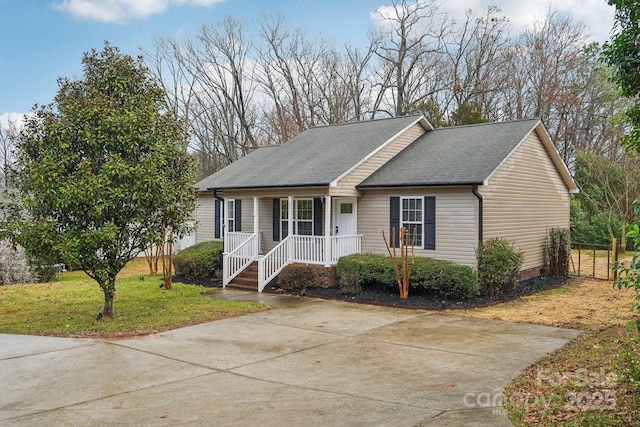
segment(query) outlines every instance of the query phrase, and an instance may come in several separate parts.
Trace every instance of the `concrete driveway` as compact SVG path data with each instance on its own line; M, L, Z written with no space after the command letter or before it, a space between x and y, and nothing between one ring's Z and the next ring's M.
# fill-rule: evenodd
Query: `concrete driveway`
M435 426L489 426L511 425L501 409L501 389L513 376L545 354L560 347L580 333L572 330L460 317L454 314L388 308L303 298L251 293L220 289L222 297L261 300L279 307L269 311L188 327L141 338L113 340L0 335L0 425L41 426L115 425L290 426L340 425Z

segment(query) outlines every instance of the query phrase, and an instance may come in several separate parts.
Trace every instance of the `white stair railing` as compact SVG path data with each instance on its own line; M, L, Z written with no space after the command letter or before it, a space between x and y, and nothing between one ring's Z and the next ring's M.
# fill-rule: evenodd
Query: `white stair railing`
M223 287L224 287L243 270L258 258L258 251L259 241L257 233L251 234L247 233L248 236L241 236L247 238L230 252L223 255Z
M258 258L258 291L262 292L265 286L278 275L287 264L291 263L290 250L290 243L292 240L292 236L288 236L277 245L268 253L264 256Z

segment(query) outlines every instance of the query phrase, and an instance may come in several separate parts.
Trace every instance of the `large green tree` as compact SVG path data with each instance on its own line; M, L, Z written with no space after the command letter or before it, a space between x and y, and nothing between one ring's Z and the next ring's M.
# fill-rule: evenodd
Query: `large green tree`
M18 191L12 203L7 227L15 243L25 247L30 254L47 260L65 263L83 270L98 283L104 294L103 316L112 317L116 276L125 264L151 243L159 241L170 231L177 237L188 231L185 223L194 208L193 176L194 170L193 162L187 152L187 136L174 112L165 108L165 95L142 64L142 60L124 54L106 42L102 51L93 50L83 55L83 77L76 80L58 79L59 91L51 104L34 108L33 115L26 121L17 141L15 181Z
M581 206L571 206L575 209L581 207L592 221L603 221L610 238L619 238L622 245L626 248L626 238L625 229L637 219L636 213L634 209L634 201L640 197L640 160L634 157L626 156L619 161L615 161L594 152L577 152L575 156L575 179L581 191L576 197ZM620 234L620 225L623 229Z
M603 48L603 57L605 62L614 68L613 77L622 90L624 95L636 100L635 104L627 110L627 115L632 126L631 133L622 141L626 146L640 152L640 3L635 0L607 0L609 4L616 7L615 24L610 42L606 43Z

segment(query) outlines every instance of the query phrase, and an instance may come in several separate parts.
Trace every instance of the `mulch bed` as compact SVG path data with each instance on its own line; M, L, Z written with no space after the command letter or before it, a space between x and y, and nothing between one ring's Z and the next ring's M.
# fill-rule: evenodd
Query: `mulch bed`
M305 297L331 299L359 303L405 308L434 310L451 309L465 309L483 307L511 300L545 290L554 288L564 285L566 281L563 277L538 277L527 280L519 281L516 290L494 297L481 295L465 299L455 299L435 296L431 294L418 292L410 288L408 299L400 300L397 288L365 288L361 295L345 295L341 293L339 287L323 288L313 287L304 289L300 294ZM195 280L182 276L175 275L173 280L177 282L200 285L206 287L221 287L221 283L209 280ZM263 291L269 293L286 293L277 285L268 285Z
M362 295L343 295L338 287L324 288L307 288L300 293L306 297L311 297L387 306L404 308L433 310L478 308L516 299L523 296L564 285L566 281L563 277L540 277L518 282L516 290L499 296L480 296L464 299L456 299L440 297L425 293L420 293L410 289L408 298L404 300L400 299L398 290L394 288L371 288L363 289ZM264 292L285 293L280 287L274 285L265 287Z

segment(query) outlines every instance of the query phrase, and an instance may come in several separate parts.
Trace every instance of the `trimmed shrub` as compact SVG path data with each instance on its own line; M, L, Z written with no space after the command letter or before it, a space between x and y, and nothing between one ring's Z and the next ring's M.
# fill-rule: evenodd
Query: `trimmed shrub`
M504 239L494 238L480 244L477 251L477 258L478 278L481 292L486 295L494 296L503 294L511 290L515 290L517 283L518 274L525 258L522 253L517 251L513 245Z
M361 286L368 286L397 287L396 278L393 269L392 261L388 256L372 254L355 254L339 258L336 269L340 285L355 281Z
M343 295L356 295L362 293L362 287L358 273L347 272L342 274L339 278L339 286L340 290Z
M278 281L283 290L290 292L298 292L305 288L314 286L317 278L315 270L311 266L302 264L289 264L282 270L278 276Z
M178 252L173 258L176 274L181 274L192 279L211 279L218 276L219 271L222 269L222 263L223 243L216 241L208 241L192 246Z
M416 291L422 291L444 297L465 298L478 294L478 285L476 273L472 268L447 261L416 256L410 280L410 287ZM337 273L342 293L350 294L344 290L352 290L351 294L359 293L361 287L383 286L397 289L397 283L391 258L383 255L364 254L358 254L340 258L337 265Z
M457 298L468 298L477 295L479 291L479 286L476 273L474 269L468 266L461 265L448 261L421 257L415 259L410 281L410 285L413 289L426 291L435 294L439 296Z

